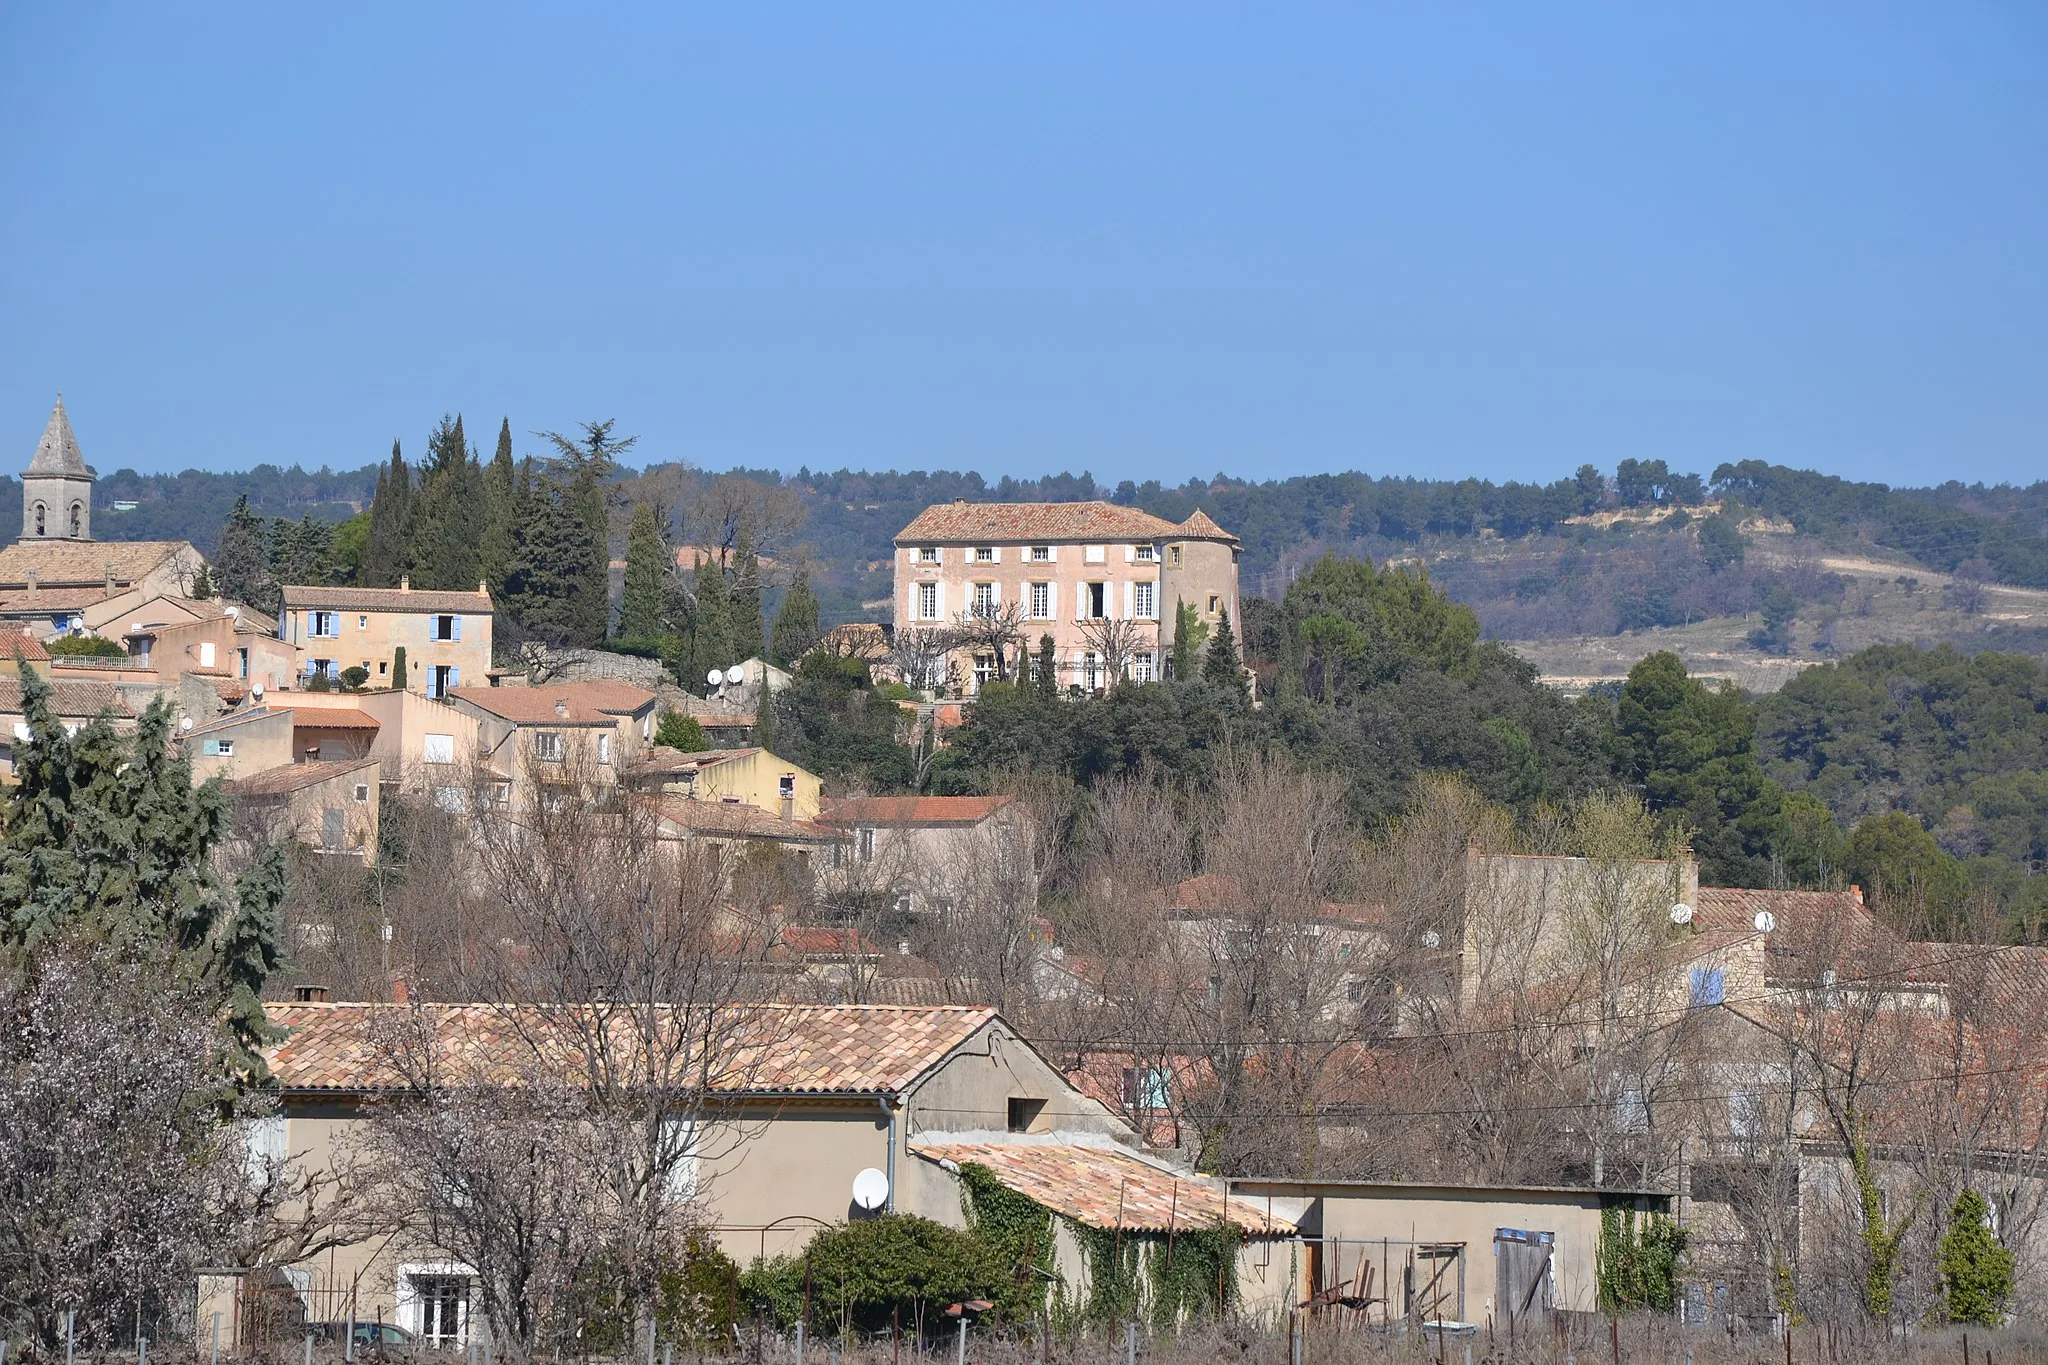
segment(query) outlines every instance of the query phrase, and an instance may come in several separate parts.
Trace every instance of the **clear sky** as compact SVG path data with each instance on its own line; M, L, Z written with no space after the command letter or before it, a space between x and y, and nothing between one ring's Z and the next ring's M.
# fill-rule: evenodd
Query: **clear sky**
M643 438L639 455L712 465L954 467L1023 475L1086 467L1101 481L1336 470L1541 479L1635 455L1698 471L1747 456L1900 483L2048 478L2048 7L2035 0L1880 3L1213 5L1149 5L27 5L0 6L0 467L24 463L61 388L87 458L102 470L371 462L454 408L484 440L507 413L520 433L608 415Z

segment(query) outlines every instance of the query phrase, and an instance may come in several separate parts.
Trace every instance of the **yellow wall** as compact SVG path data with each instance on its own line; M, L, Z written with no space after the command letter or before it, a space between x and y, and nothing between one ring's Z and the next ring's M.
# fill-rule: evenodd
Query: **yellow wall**
M808 820L816 817L821 807L822 781L791 762L758 748L750 754L724 759L699 771L697 799L718 801L729 797L790 819ZM784 813L779 793L780 778L786 774L794 775L794 797L789 811Z
M339 637L311 637L310 617L316 609L294 608L281 614L280 631L296 648L301 671L314 658L334 659L336 673L351 666L366 666L371 687L388 688L392 682L390 670L396 648L404 646L407 656L407 690L425 695L434 665L448 665L459 669L458 686L486 686L492 651L492 608L488 598L478 596L477 607L453 614L461 616L462 640L447 642L430 639L432 619L448 612L337 609Z

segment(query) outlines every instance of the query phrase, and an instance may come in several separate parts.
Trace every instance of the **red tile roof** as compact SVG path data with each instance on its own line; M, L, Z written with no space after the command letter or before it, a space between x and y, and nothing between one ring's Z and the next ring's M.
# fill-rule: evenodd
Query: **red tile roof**
M1137 509L1099 501L1060 503L1031 503L959 502L928 507L897 535L897 542L1089 541L1150 541L1171 537L1177 529L1175 524Z
M1059 1214L1092 1227L1140 1232L1197 1231L1227 1220L1251 1234L1292 1235L1296 1226L1260 1203L1227 1194L1220 1183L1191 1173L1176 1174L1110 1148L1053 1142L976 1142L912 1141L910 1151L930 1161L983 1165L1006 1185Z
M284 610L311 608L373 612L401 612L490 615L493 603L486 592L389 589L342 586L286 585L281 590Z
M279 765L231 781L226 785L232 795L249 797L287 795L339 778L379 766L376 759L312 761Z
M95 680L52 678L48 680L51 690L51 709L57 716L70 719L89 719L105 713L117 718L133 717L134 713L122 700L114 684ZM0 677L0 713L19 715L24 714L20 679L16 677Z
M620 714L630 714L655 702L652 691L612 682L571 682L528 687L459 687L448 690L449 698L467 703L492 715L519 725L593 725L614 723Z
M181 552L197 561L197 554L186 541L130 541L126 542L31 540L19 541L0 550L0 587L25 588L31 573L36 574L40 592L53 587L99 587L92 600L105 600L105 581L109 573L122 585L145 577Z
M735 1006L745 1041L714 1091L725 1095L895 1093L907 1088L997 1016L991 1009L962 1007L827 1006L752 1004ZM449 1061L467 1063L502 1083L516 1083L532 1056L530 1040L556 1031L565 1056L580 1036L538 1005L434 1004L417 1005L269 1003L268 1021L290 1032L265 1052L271 1071L285 1091L371 1092L405 1087L380 1041L381 1030L416 1023L431 1030L435 1045Z
M1238 538L1225 530L1198 508L1178 528L1179 535L1191 539L1212 539L1234 544L1238 543Z
M989 818L1013 800L1008 795L993 796L901 797L870 797L841 799L828 802L818 817L819 822L842 826L873 826L886 827L941 826L969 827Z
M693 834L765 839L789 842L828 843L837 841L843 837L838 831L807 821L789 820L750 804L717 800L697 800L679 796L669 796L656 800L650 797L647 802L665 822Z
M0 657L36 662L48 662L52 656L43 641L26 632L15 631L0 633Z
M377 730L381 728L380 722L363 711L354 708L328 707L307 707L285 708L272 708L291 712L294 727L304 729L340 729Z

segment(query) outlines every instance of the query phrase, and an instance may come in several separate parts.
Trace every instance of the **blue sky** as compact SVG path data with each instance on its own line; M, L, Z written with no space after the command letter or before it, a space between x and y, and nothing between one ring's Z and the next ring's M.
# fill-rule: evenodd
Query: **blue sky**
M480 435L508 413L519 433L611 415L650 458L728 465L976 468L992 476L1087 468L1103 481L1338 470L1541 479L1634 455L1701 471L1747 456L1900 483L2048 478L2048 8L2035 3L1658 5L664 6L5 6L0 30L0 464L28 457L58 388L100 469L366 464L457 408Z

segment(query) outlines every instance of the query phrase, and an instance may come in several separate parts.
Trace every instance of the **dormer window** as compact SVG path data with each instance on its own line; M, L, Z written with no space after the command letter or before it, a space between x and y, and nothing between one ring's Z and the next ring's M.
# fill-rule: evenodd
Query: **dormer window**
M1051 545L1034 545L1029 548L1029 561L1034 562L1051 562L1053 557Z
M1156 549L1151 543L1135 545L1135 561L1142 563L1151 563L1156 561Z

